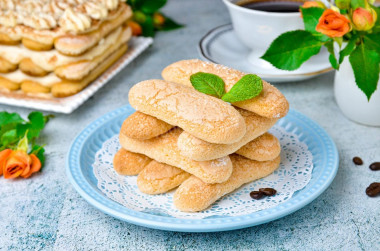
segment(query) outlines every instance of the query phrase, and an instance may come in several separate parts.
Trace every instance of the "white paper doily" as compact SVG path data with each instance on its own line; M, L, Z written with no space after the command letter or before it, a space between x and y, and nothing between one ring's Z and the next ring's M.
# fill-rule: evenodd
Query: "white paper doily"
M245 185L231 194L225 196L216 202L209 208L201 212L195 213L187 213L177 210L172 203L172 198L173 192L159 195L148 195L140 192L136 184L137 176L120 176L114 170L112 164L114 156L120 147L117 134L103 143L102 148L96 153L95 160L93 167L94 174L98 181L97 186L107 197L115 201L132 210L147 212L158 215L168 215L179 218L197 219L215 216L235 216L249 214L261 210L273 207L291 198L295 192L305 187L310 182L313 167L312 158L312 153L308 150L307 145L299 141L298 136L292 133L285 131L282 127L275 125L269 132L276 136L280 141L282 149L281 154L281 163L279 168L272 174L264 178ZM249 195L250 191L257 190L264 187L271 187L277 190L277 195L258 200L253 200Z

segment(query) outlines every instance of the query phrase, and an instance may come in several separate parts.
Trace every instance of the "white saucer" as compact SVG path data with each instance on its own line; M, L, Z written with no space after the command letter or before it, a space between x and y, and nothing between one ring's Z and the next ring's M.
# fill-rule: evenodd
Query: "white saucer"
M273 68L263 64L263 67L254 66L249 62L247 58L251 50L241 43L236 36L231 24L227 24L215 28L211 30L200 40L198 49L200 54L205 60L216 63L225 65L245 72L257 74L264 79L270 82L284 82L305 80L333 70L328 60L328 53L326 49L322 48L320 53L314 56L306 62L298 69L294 71L286 71Z

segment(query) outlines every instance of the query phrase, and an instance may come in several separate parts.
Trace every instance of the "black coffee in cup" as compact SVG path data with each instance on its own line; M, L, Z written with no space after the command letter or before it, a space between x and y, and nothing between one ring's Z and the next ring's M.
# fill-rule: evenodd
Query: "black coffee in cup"
M254 10L270 12L275 12L286 13L297 12L299 11L299 7L303 4L303 1L289 1L283 0L285 1L279 0L244 0L242 1L237 1L236 4L242 7Z

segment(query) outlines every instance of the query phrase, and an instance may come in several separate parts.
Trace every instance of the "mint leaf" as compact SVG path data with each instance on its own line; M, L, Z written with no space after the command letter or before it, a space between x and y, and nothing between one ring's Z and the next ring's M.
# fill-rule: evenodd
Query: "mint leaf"
M339 69L339 65L335 55L334 46L334 45L333 41L330 41L325 43L325 46L330 54L329 56L329 60L333 68L338 70Z
M34 145L31 150L29 154L35 154L38 159L39 159L41 163L41 167L43 167L45 162L45 155L44 157L45 149L42 147L44 146Z
M190 76L190 81L193 87L200 92L220 98L222 97L225 92L225 84L223 80L218 76L213 74L201 72L199 72Z
M339 56L339 64L341 64L346 56L350 55L355 48L358 37L359 36L355 35L351 37L351 38L343 50L340 51Z
M140 6L141 10L142 11L147 14L152 14L161 8L166 4L167 0L143 0Z
M364 42L367 48L371 50L376 50L379 55L380 53L380 33L376 33L378 34L368 34L365 36L364 37Z
M277 68L285 70L296 70L306 61L312 56L318 54L323 43L314 37L312 33L308 31L302 30L297 30L284 33L275 39L271 44L269 48L261 58L269 62Z
M222 100L232 103L251 99L259 95L262 91L263 90L263 86L261 78L256 75L250 74L244 76L231 88L229 92L223 95Z
M349 58L354 74L356 83L358 87L362 90L369 100L372 94L375 92L379 78L379 70L380 56L376 51L367 49L365 44L361 43L351 54Z

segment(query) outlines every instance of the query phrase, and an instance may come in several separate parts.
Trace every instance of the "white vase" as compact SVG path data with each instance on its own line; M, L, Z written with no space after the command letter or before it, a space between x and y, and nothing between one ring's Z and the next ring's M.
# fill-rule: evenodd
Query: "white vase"
M350 63L347 57L341 65L339 71L336 71L335 76L334 86L335 96L336 101L339 107L345 116L350 119L361 124L372 126L380 126L380 79L379 81L377 89L372 95L370 101L369 101L364 93L360 90L356 84L353 71Z

